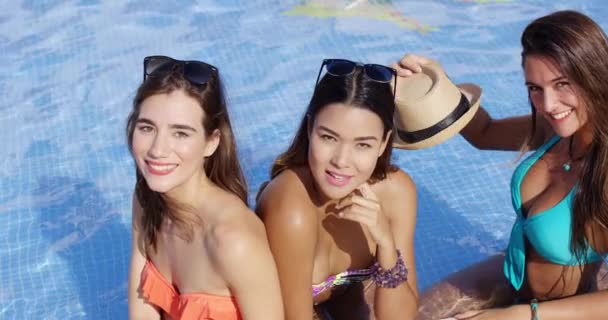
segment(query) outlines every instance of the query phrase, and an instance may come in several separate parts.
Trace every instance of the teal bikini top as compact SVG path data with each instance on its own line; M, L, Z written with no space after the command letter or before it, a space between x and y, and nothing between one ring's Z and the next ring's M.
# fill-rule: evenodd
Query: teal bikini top
M523 216L520 190L523 178L534 163L549 149L559 141L560 137L556 135L540 147L537 151L520 163L513 175L511 182L512 203L516 212L516 220L513 226L504 262L503 270L506 277L516 290L520 289L524 279L525 271L525 237L538 253L547 260L553 263L563 265L578 265L579 263L570 248L572 221L572 209L576 187L572 188L562 200L554 206L529 218ZM587 264L604 259L588 246L585 254Z

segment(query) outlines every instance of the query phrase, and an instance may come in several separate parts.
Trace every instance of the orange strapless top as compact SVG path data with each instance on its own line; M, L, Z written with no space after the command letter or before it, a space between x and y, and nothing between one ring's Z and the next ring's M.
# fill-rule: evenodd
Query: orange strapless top
M143 298L149 303L160 308L173 319L190 320L242 320L235 298L231 296L219 296L202 293L190 293L180 294L172 284L167 281L150 260L147 260L141 275L141 279L140 288Z

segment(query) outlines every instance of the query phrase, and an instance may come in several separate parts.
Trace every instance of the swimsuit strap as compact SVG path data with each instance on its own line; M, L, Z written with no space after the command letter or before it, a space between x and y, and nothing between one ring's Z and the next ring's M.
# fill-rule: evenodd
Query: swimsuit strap
M371 269L359 269L357 270L348 270L338 274L330 276L323 282L312 286L312 291L313 297L330 288L335 286L351 284L356 282L360 282L366 280L370 278L372 271Z

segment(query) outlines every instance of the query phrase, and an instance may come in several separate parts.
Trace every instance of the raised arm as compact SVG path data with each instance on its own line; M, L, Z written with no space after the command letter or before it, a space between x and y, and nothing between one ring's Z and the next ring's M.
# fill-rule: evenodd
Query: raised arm
M461 132L462 136L473 146L479 149L486 150L520 150L531 132L532 126L532 115L530 114L499 119L493 119L483 107L480 107L473 118L469 123ZM439 63L431 59L411 54L408 54L392 66L397 70L398 76L407 77L415 73L422 72L421 65L433 63ZM537 117L535 134L531 141L531 149L535 149L552 136L552 130L542 117Z
M264 191L258 203L257 212L263 219L270 245L277 267L280 281L286 320L309 320L313 318L312 277L314 256L317 233L317 226L316 215L303 209L301 204L302 200L297 198L298 190L294 190L280 181L275 180L270 183ZM292 174L287 172L275 179L283 179L285 174Z
M483 107L480 107L473 118L465 128L460 132L465 139L473 146L482 150L505 150L516 151L521 149L532 130L532 114L501 119L493 119ZM531 142L531 149L535 149L541 145L546 139L550 138L550 129L543 118L537 116L537 123L534 137Z
M231 291L236 298L243 320L284 320L283 309L279 282L276 269L266 236L262 222L250 210L243 206L244 214L247 218L243 219L238 222L215 231L217 239L216 258L220 272L229 285Z
M375 312L379 320L392 319L414 319L416 313L418 296L417 285L417 275L415 267L414 248L414 231L416 222L417 199L415 186L411 178L402 170L389 174L387 183L381 195L380 201L384 212L388 218L396 249L401 252L408 271L408 281L395 288L385 288L377 287L375 295ZM378 247L377 257L379 261L388 256L394 255L394 251L382 251L383 248Z
M349 196L340 200L336 207L339 211L337 215L342 218L358 222L365 226L376 244L376 260L380 267L379 274L372 274L372 278L379 276L389 283L384 287L377 283L374 298L374 312L378 320L407 319L414 319L417 309L417 283L414 256L413 239L416 220L416 193L414 185L409 176L399 169L398 171L389 174L387 178L374 186L364 183L357 188L358 192L354 192ZM401 254L403 261L408 271L405 275L402 271L385 273L400 264L398 250Z
M139 288L141 277L141 273L144 267L146 260L144 252L144 243L140 224L143 211L135 196L133 196L132 205L132 246L129 276L128 291L128 299L129 319L133 320L144 319L161 319L161 315L153 306L145 302L139 292Z

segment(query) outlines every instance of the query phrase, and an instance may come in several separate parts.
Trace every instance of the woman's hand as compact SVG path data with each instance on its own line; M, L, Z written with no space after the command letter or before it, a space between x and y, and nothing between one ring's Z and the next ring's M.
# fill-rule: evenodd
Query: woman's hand
M412 74L421 72L422 70L421 66L435 62L435 61L429 58L424 57L415 55L410 53L411 54L407 54L396 63L392 65L394 69L396 69L398 76L406 77L412 75Z
M338 216L345 219L358 222L367 227L373 239L379 247L394 247L395 245L388 219L383 213L382 209L377 196L367 182L360 186L348 196L340 200L335 208L339 211Z

